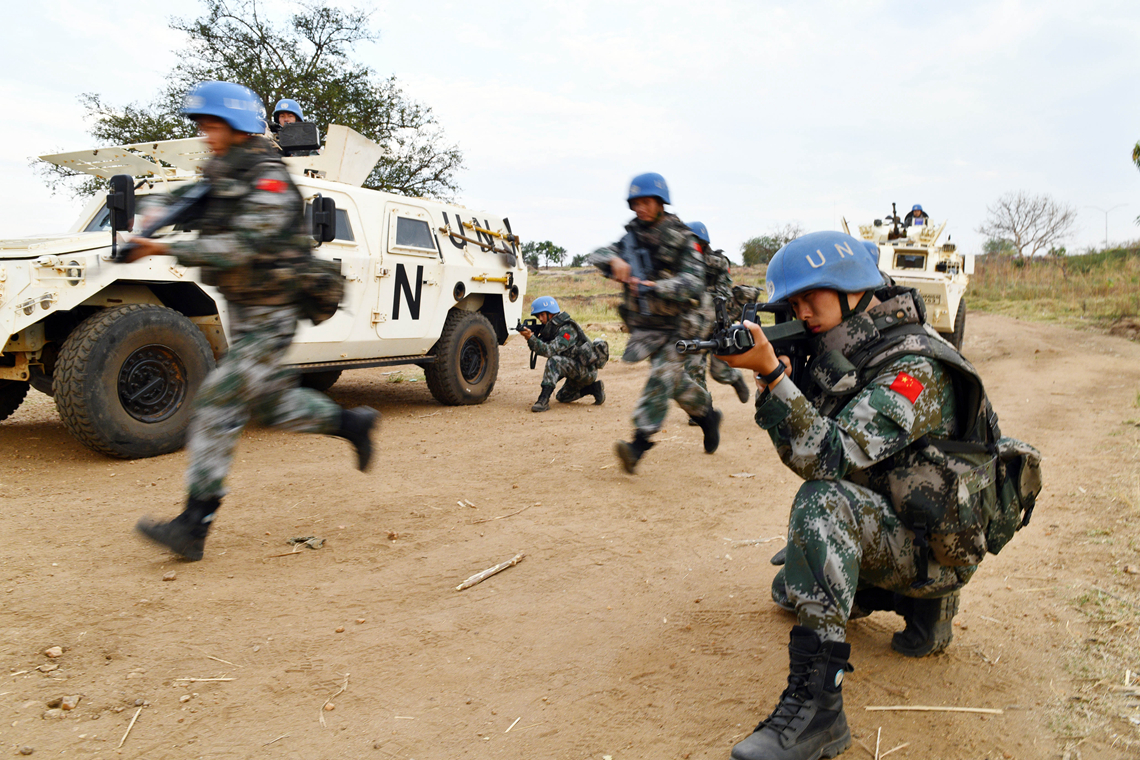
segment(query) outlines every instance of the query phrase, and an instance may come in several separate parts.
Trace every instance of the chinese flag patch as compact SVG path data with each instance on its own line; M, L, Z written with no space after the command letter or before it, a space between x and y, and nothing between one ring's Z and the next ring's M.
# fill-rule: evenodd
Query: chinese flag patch
M286 187L285 181L277 179L263 178L256 181L255 186L258 190L275 193L281 193L285 191Z
M913 404L924 389L923 384L913 377L904 372L900 372L890 386L890 390L894 391L905 397Z
M569 333L564 333L564 339L568 340L571 338L571 334Z

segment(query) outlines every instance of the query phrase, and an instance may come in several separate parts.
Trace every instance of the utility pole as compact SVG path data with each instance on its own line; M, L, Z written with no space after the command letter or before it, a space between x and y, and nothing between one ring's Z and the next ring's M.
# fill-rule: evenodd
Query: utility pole
M1095 206L1087 206L1084 208L1091 208L1102 212L1105 216L1105 232L1104 247L1107 251L1107 227L1108 215L1111 211L1128 205L1126 202L1112 207L1106 210Z

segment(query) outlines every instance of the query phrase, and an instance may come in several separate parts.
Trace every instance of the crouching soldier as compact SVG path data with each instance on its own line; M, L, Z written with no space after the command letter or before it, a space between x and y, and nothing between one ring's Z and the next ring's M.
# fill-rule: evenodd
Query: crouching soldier
M531 312L544 326L537 336L529 329L523 328L519 333L526 339L531 352L547 358L539 398L532 407L532 413L549 411L549 400L559 380L565 378L565 383L555 398L562 403L569 403L588 395L594 397L594 406L605 402L604 383L597 379L598 371L608 359L608 346L602 341L591 342L581 327L565 312L560 311L557 301L552 296L543 296L533 300Z
M841 696L852 647L844 640L848 621L877 610L897 612L907 625L892 637L891 647L903 656L920 657L940 652L951 642L960 593L987 552L997 553L1031 514L1040 485L1040 455L1033 447L1002 435L975 368L926 323L925 305L914 289L890 286L856 238L837 232L817 232L796 239L777 251L766 271L769 303L787 303L814 336L808 371L797 384L759 327L745 322L756 343L746 354L724 357L730 365L755 371L759 389L754 420L769 434L782 461L804 480L791 506L786 549L772 587L773 601L798 616L790 635L788 682L773 713L731 751L733 760L813 760L837 756L852 743Z

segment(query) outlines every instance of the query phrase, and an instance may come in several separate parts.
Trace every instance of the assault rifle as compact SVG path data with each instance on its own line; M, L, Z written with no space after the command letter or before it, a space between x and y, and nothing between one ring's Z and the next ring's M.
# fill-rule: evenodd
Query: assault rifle
M622 251L620 257L630 265L632 277L642 282L651 280L653 270L648 251L638 245L634 233L630 232L625 235L621 242ZM626 287L635 287L637 291L638 309L641 315L650 317L651 313L645 294L649 289L640 284Z
M682 340L677 342L676 349L679 355L709 351L716 355L728 356L745 353L756 344L751 333L743 324L744 320L759 324L759 313L773 313L776 317L776 324L761 327L764 334L772 345L777 355L787 355L792 361L792 379L798 386L806 368L809 355L811 334L801 320L796 320L790 306L783 304L770 305L753 302L744 305L740 323L731 323L727 318L725 299L719 297L716 301L716 328L709 340Z
M189 222L201 217L205 208L205 202L211 188L209 181L201 180L191 186L174 200L165 210L163 214L145 226L137 233L136 237L151 238L161 229L165 227ZM126 243L114 251L112 261L122 263L136 246L132 243ZM113 239L118 231L113 229ZM113 202L109 196L109 203Z
M536 318L532 318L524 321L519 321L514 330L521 332L525 329L531 331L534 335L538 335L542 331L545 326ZM530 367L532 370L536 368L537 360L537 355L533 350L530 354Z

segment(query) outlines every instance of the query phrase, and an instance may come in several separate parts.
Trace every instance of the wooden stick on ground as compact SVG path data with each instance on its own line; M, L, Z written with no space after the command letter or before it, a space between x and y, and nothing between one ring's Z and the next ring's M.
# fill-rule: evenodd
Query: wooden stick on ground
M909 742L897 746L894 748L883 753L879 756L880 760L895 752L903 749L911 745Z
M132 729L143 708L139 707L130 722L127 729L119 743L116 749L121 749L124 743Z
M505 519L525 511L534 505L529 505L517 511L501 516L478 520L471 522L472 525L484 523L492 521Z
M514 726L521 720L521 716L517 718L516 718L514 722L506 729L504 733L509 733Z
M268 746L291 735L287 733L280 736L262 745L264 746Z
M914 711L937 712L954 712L971 713L992 714L999 715L1003 714L1003 709L963 707L916 706L909 706L902 705L898 706L866 706L865 711Z
M345 679L344 683L341 688L327 699L320 709L319 716L319 721L322 727L327 727L324 717L325 707L336 697L341 693L346 691L350 674L346 673L344 677Z
M207 658L226 664L229 664L236 667L244 667L233 663L220 658L209 655L206 655Z
M458 592L474 586L502 571L516 565L526 557L525 553L519 553L512 559L494 566L472 576L467 579L455 588Z
M237 679L231 677L203 678L183 677L174 679L175 681L186 682L216 682L233 681Z

